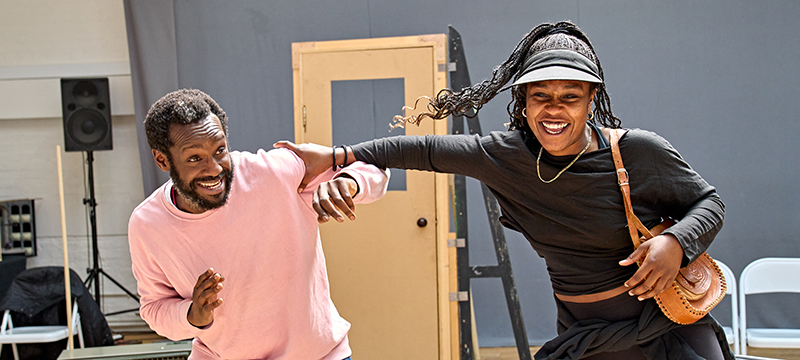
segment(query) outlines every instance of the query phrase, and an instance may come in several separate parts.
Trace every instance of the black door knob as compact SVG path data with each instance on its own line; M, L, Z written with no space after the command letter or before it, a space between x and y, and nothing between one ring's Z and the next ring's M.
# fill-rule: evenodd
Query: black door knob
M417 226L421 227L425 227L427 224L428 223L426 219L424 218L419 218L417 221Z

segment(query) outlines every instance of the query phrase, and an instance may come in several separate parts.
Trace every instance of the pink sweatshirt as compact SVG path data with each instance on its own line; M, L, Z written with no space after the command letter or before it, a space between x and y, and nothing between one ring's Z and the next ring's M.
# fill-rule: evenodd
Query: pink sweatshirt
M301 195L296 190L306 170L301 159L287 149L231 153L234 169L234 179L227 205L199 214L186 213L174 207L165 196L172 183L168 181L147 198L133 211L129 224L129 241L134 275L137 281L141 316L155 332L172 340L194 338L191 359L344 359L352 354L346 337L351 325L340 316L331 300L326 268L315 214L310 204L313 190L323 181L331 180L335 174L330 170L315 179ZM215 318L210 326L200 330L188 323L187 315L197 277L211 267L226 278L219 296L225 301L215 312ZM386 171L361 163L355 163L343 171L357 180L360 192L353 200L364 203L376 200L385 194L388 178Z

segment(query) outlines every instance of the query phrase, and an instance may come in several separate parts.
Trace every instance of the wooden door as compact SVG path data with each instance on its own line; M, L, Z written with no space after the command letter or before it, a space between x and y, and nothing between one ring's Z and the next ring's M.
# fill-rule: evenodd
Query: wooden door
M451 310L448 295L451 285L447 238L449 230L448 175L408 170L393 174L393 181L404 177L403 182L388 192L384 198L372 204L357 205L355 222L323 224L320 230L325 253L333 300L342 316L351 322L350 341L355 359L450 359L451 351ZM332 146L337 137L349 144L374 138L381 131L361 133L365 125L346 125L354 116L372 118L376 101L383 99L375 84L387 84L399 94L399 103L393 114L400 114L402 105L413 106L418 97L435 95L446 83L446 36L442 34L406 37L299 43L293 43L295 126L295 142L311 142ZM444 134L448 130L446 121L428 121L420 126L409 126L404 131L406 135ZM339 105L338 92L354 84L367 92L347 95L354 101ZM389 127L391 114L375 120L375 128ZM418 226L419 219L428 221L425 227ZM395 130L382 136L388 136L403 132Z

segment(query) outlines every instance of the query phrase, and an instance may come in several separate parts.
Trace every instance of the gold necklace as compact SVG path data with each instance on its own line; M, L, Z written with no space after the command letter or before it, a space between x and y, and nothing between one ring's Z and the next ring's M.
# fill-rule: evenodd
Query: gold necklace
M592 142L591 129L589 129L590 133L589 136L589 140L587 144L568 165L558 172L556 176L552 179L548 181L544 180L540 173L540 159L542 154L543 146L541 147L537 157L536 166L537 174L539 178L543 183L548 184L554 181L563 173L568 169L578 160L580 156L584 154L585 152L590 146Z

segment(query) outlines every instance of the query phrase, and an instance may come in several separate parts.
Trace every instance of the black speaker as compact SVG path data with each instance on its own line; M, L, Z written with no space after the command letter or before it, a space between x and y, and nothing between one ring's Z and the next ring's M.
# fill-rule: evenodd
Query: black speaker
M62 78L61 85L63 119L65 146L65 151L83 151L112 150L112 124L110 110L110 100L108 78Z

